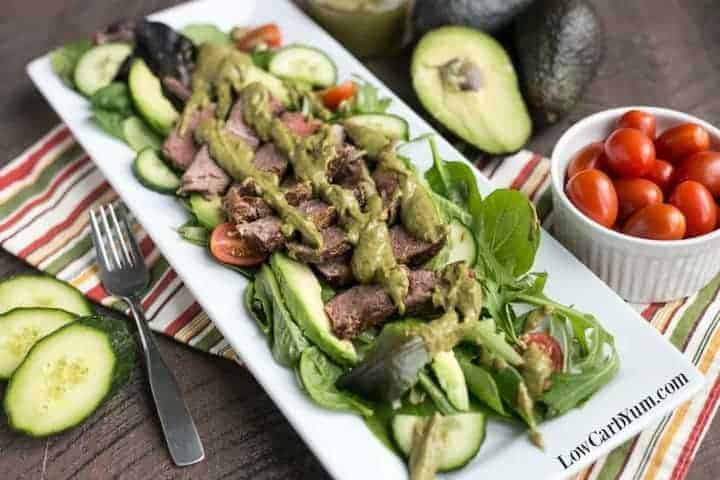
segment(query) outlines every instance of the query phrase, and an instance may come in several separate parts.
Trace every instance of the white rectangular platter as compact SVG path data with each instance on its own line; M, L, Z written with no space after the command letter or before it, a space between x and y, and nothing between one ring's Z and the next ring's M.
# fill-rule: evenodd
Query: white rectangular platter
M173 197L156 194L138 183L131 172L132 150L104 133L91 123L87 100L62 84L52 71L47 55L28 64L29 75L134 214L258 381L333 477L344 480L401 479L407 476L405 464L374 437L358 416L319 409L302 393L292 372L274 363L265 339L242 306L242 292L248 282L236 273L213 261L204 250L180 239L174 229L186 221L186 212ZM489 422L486 440L476 458L467 467L444 477L455 479L564 478L581 469L677 407L703 386L704 379L693 365L624 302L549 235L544 231L534 270L549 272L548 293L558 300L595 314L615 337L622 365L615 379L581 408L540 426L546 445L544 452L531 445L523 429L496 422ZM387 89L366 68L288 0L208 0L189 3L157 13L152 18L180 28L189 23L213 23L226 30L233 26L276 22L282 30L285 43L300 42L318 47L328 53L338 66L340 80L356 73L381 88L382 94L394 98L390 111L407 119L413 136L432 131L431 127ZM431 162L429 148L414 146L412 160L425 170ZM448 143L438 136L438 147L444 159L467 161ZM492 190L492 184L478 173L476 178L484 194Z

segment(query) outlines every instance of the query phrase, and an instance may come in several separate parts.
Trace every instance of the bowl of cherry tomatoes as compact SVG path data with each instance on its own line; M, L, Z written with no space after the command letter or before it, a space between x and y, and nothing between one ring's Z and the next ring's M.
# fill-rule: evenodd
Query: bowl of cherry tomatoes
M650 107L627 107L599 112L580 121L564 133L553 150L551 170L554 207L553 229L556 237L584 263L626 300L643 303L672 300L692 294L707 284L720 269L720 130L699 118L669 109Z

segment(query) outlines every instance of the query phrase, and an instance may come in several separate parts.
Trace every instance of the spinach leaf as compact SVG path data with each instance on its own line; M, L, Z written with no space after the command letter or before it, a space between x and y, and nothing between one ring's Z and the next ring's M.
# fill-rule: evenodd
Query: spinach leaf
M281 365L292 367L297 364L303 351L310 345L299 327L293 320L283 301L278 283L270 267L263 265L255 279L255 295L261 298L265 315L266 321L272 327L271 350L274 358Z
M204 227L191 220L177 229L178 232L183 239L196 245L206 247L209 243L210 232Z
M254 282L249 282L244 291L243 296L243 301L244 305L247 310L255 320L261 330L265 335L269 334L271 326L270 322L271 320L265 312L271 312L270 301L264 295L256 294Z
M508 415L503 405L498 387L491 373L484 367L473 363L468 355L462 354L462 349L456 349L456 354L465 378L469 391L479 400L496 412L502 415Z
M519 191L508 189L499 189L491 193L482 203L479 226L481 238L485 248L490 252L497 261L516 277L524 274L532 267L540 240L540 227L533 204Z
M99 108L91 107L93 121L104 131L109 134L124 141L125 140L123 130L123 122L127 116L124 114Z
M343 118L358 114L371 113L384 113L391 104L392 99L388 97L380 97L378 89L368 82L356 76L356 82L358 85L358 89L355 94L351 99L343 101L340 105L337 112L338 116Z
M74 42L53 50L50 54L50 58L51 66L56 75L69 87L75 88L74 81L74 70L81 56L92 47L92 43L87 40L83 40Z
M133 115L133 103L127 85L120 82L113 82L108 85L98 90L91 96L90 101L93 108L100 109L121 114L125 117Z
M313 401L324 408L335 410L356 412L365 417L373 416L373 409L361 399L350 393L339 390L334 384L343 372L342 368L331 362L326 355L316 347L312 346L304 350L300 359L299 370L299 376L305 389Z
M251 54L252 62L253 60L254 65L264 70L268 70L270 61L275 53L271 50L266 48L256 48Z

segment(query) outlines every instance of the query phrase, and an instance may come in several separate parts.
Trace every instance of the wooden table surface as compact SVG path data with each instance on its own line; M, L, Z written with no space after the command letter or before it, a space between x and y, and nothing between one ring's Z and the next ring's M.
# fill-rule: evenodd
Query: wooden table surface
M187 469L175 469L168 457L141 367L135 370L131 383L83 425L67 433L45 440L32 440L10 432L3 417L0 421L0 479L124 478L129 479L324 479L327 474L249 373L227 361L202 354L164 338L159 340L163 355L177 375L204 442L208 459ZM716 124L720 123L720 95L716 95L720 79L720 13L714 0L593 0L607 27L607 48L603 67L581 104L560 124L535 134L530 147L548 155L556 139L571 122L597 110L620 105L661 105L693 113ZM140 16L178 2L174 0L2 0L0 16L0 164L13 158L58 122L58 118L34 88L24 71L25 63L53 47L91 34L95 29L120 18ZM716 420L701 446L688 478L694 480L720 479L720 421ZM407 58L368 61L370 68L414 107L418 107L408 83ZM0 277L28 269L20 262L4 252L0 252ZM242 0L235 0L236 8L242 8Z

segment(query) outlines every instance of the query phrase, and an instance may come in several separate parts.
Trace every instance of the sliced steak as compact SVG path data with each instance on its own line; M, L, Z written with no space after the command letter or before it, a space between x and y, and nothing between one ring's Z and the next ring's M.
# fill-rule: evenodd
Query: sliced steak
M163 91L173 100L173 104L177 106L177 103L182 108L192 94L191 89L180 80L178 78L170 76L166 76L162 78L162 83Z
M266 143L256 151L253 161L256 167L260 170L273 173L282 178L287 170L288 166L288 161L284 154L272 143Z
M275 216L269 216L247 223L240 224L236 226L239 236L245 239L255 250L270 253L281 249L285 244L285 238L281 231L282 225L281 219Z
M281 188L285 191L285 197L289 204L296 206L307 200L311 199L313 194L311 186L305 182L301 182L293 178L289 178L281 184Z
M226 129L236 136L243 140L248 146L254 150L259 146L260 141L251 128L244 122L243 115L243 107L241 101L237 101L233 106L228 116L225 126Z
M337 216L335 207L317 199L312 199L301 203L298 207L298 210L307 217L320 229L328 227L336 221Z
M441 249L444 244L444 240L435 243L431 243L416 239L401 225L396 225L390 229L389 234L394 257L398 263L413 266L417 266L429 260Z
M229 220L236 224L250 222L266 216L272 215L273 211L265 202L262 198L255 196L250 196L242 194L242 189L238 184L234 184L228 191L223 200L223 206Z
M351 255L347 254L338 257L323 263L315 264L314 267L324 280L333 287L344 287L354 282L354 277L351 265Z
M394 314L397 310L391 299L380 285L360 285L351 288L337 295L325 305L325 310L329 318L332 329L336 336L345 339L352 338L368 328L378 325ZM409 290L405 301L406 313L411 314L429 313L432 309L432 295L436 281L434 272L426 270L417 270L409 273Z
M322 231L323 245L322 249L315 249L302 243L296 242L289 242L287 246L290 256L295 259L304 263L324 263L334 258L344 254L350 251L353 246L347 241L345 232L340 228L332 226L327 228Z
M237 191L237 193L241 195L254 196L259 196L260 192L255 179L251 177L248 177L233 186Z
M398 173L383 169L376 169L372 174L377 190L381 197L383 202L383 206L388 212L389 223L393 223L399 208L399 198L395 193L399 187Z
M165 141L162 148L164 156L176 169L185 170L190 166L198 152L199 148L194 139L194 133L201 120L205 118L211 118L214 114L214 104L204 109L193 113L190 117L187 130L184 134L180 134L179 121L178 124Z
M231 179L223 169L217 165L211 157L207 146L203 146L198 152L191 164L182 176L182 184L179 190L184 193L196 192L205 195L215 195L223 193L231 183Z
M292 131L301 137L306 137L315 133L322 124L322 122L316 119L307 119L301 112L283 112L280 116L281 121Z

